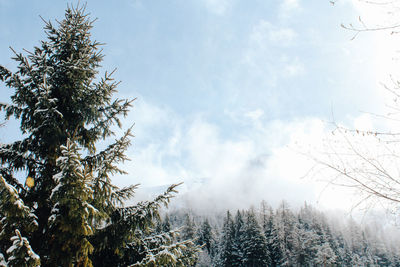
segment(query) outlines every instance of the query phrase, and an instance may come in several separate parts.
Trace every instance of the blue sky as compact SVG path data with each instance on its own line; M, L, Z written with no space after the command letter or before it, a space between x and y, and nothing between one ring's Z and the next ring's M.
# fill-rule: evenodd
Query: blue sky
M341 28L339 24L354 22L361 11L353 1L346 0L338 1L334 6L327 0L300 0L242 1L236 0L158 1L123 0L119 1L87 1L87 8L93 18L97 17L93 31L94 39L105 43L103 71L118 68L114 78L122 81L119 90L119 96L138 98L134 108L125 122L126 127L135 121L135 136L129 154L133 160L125 164L130 175L116 179L120 185L141 182L144 187L163 185L184 180L183 192L194 192L202 198L189 197L200 203L207 201L211 203L223 197L225 205L250 204L263 198L273 203L285 198L294 203L310 202L332 207L339 206L334 196L336 191L320 196L323 187L307 179L298 179L306 172L308 161L293 153L291 146L299 142L303 145L317 142L327 130L323 122L333 120L352 126L369 120L360 111L380 112L384 103L378 84L382 70L378 64L383 57L377 49L377 39L367 33L351 41L352 33ZM45 37L42 29L43 23L39 17L52 20L62 17L67 1L40 1L0 0L0 64L13 70L9 45L19 52L24 48L29 50ZM17 131L12 121L5 129L1 129L0 138L9 142ZM0 85L0 101L8 101L7 89Z

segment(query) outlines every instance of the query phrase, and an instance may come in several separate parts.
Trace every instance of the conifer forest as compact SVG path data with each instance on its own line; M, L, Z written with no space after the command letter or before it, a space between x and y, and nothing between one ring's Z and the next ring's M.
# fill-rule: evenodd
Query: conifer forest
M272 186L275 182L287 191L299 191L300 198L314 194L298 185L288 185L274 178L265 183L273 189L262 194L282 203L270 206L269 199L247 205L239 202L251 199L265 185L254 177L276 167L287 170L302 165L282 156L286 164L266 163L278 149L273 147L248 161L238 174L235 168L241 164L241 155L258 151L258 146L244 138L237 142L224 141L223 134L235 136L234 127L221 130L204 119L208 105L217 106L218 89L211 93L199 90L182 96L175 92L163 95L185 103L188 108L203 97L215 97L214 102L205 100L201 115L191 116L189 120L200 127L186 128L184 119L176 119L167 108L149 112L148 119L160 116L156 124L166 120L171 129L183 128L167 141L161 138L162 130L150 137L167 144L167 153L155 144L146 153L159 155L155 170L139 161L133 168L144 166L140 175L155 173L161 177L144 177L160 181L143 187L127 165L131 162L129 150L136 134L136 122L127 120L130 113L134 113L137 100L119 92L120 84L118 73L122 68L128 68L125 72L134 72L126 64L109 69L103 49L108 41L95 39L96 15L89 12L91 4L67 4L63 17L49 19L40 17L45 37L31 49L0 51L13 53L9 62L0 62L0 90L8 99L0 102L0 129L7 134L0 134L0 267L117 266L216 266L271 267L352 266L400 266L400 235L396 225L376 219L368 222L353 219L346 213L328 213L313 204L291 205ZM329 181L358 191L363 202L373 200L377 203L390 203L390 213L398 215L399 194L396 150L386 149L389 145L398 143L398 135L391 132L357 130L349 131L355 137L375 138L385 144L385 157L392 156L390 168L386 169L378 150L376 159L363 155L350 139L344 138L348 149L325 153L329 158L310 158L323 167L346 179L345 182ZM290 47L290 42L299 37L288 28L280 30L263 19L253 31L247 44L251 47L240 64L256 65L251 52L264 41L277 42L276 47ZM275 128L263 128L260 120L264 113L259 109L249 111L239 107L233 112L224 110L221 114L244 128L253 127L262 131L251 136L260 140L270 138ZM180 168L178 157L182 162L202 167L204 162L214 167L216 177L224 170L232 177L239 175L247 177L242 181L223 179L207 183L207 170L202 173ZM284 72L285 79L296 76L307 75L306 64L300 64L300 57L296 57L290 66L275 65ZM203 1L213 16L220 18L229 12L229 1ZM294 8L302 10L296 0L284 0L280 10L287 15L277 16L276 21L285 21ZM398 29L389 25L377 29L363 23L363 28L342 26L357 36L363 32ZM227 102L248 101L238 91L225 97ZM142 63L143 69L132 68L144 75L144 69L160 69L150 61ZM156 186L164 186L162 192L138 195L142 187L149 191ZM263 72L246 67L246 71L233 67L241 75L253 71L258 78L264 76ZM216 76L215 82L199 82L203 87L220 85L225 77ZM154 35L158 27L149 22L150 29L136 38ZM218 71L220 67L208 58L203 58L208 65L203 68ZM259 82L245 82L240 85L233 81L226 87L257 86ZM203 191L189 191L196 186L189 178L198 177ZM131 7L141 9L145 1L127 1ZM337 126L331 134L347 135L345 127ZM189 150L177 149L178 145L199 150L199 156L193 156ZM207 47L213 47L216 42L211 38L204 41ZM232 63L228 57L220 60L221 67ZM289 64L290 59L282 54L279 63ZM171 62L171 70L165 68L166 77L176 72ZM169 181L165 173L176 175L175 184ZM271 32L266 39L254 30ZM241 198L233 188L238 188L247 194ZM169 58L160 52L160 65ZM234 33L227 33L224 40L232 41ZM174 23L174 17L168 17L166 28ZM120 52L117 48L109 53L116 58ZM271 81L267 88L276 88L278 82ZM161 170L167 160L171 167L166 171ZM132 50L139 55L142 51L132 44ZM219 141L224 149L206 149L212 146L217 147ZM150 47L165 44L161 42L145 44ZM209 192L219 196L218 201L208 196ZM179 51L178 41L169 47ZM253 93L250 103L257 101L258 95ZM345 5L338 1L331 1L330 5ZM217 31L222 23L208 28ZM148 84L158 83L158 78L152 78ZM285 99L292 98L292 93L285 93ZM127 185L117 180L126 177ZM203 203L202 212L195 209ZM210 189L208 185L217 186L218 190ZM182 74L181 80L192 78ZM206 138L195 138L199 134L204 134ZM277 136L284 135L284 131L277 131ZM181 56L185 62L193 59ZM162 34L173 34L172 25L170 31ZM185 198L179 198L181 189ZM165 154L172 157L164 161ZM268 95L277 101L281 98ZM220 124L228 123L225 117ZM269 48L261 51L267 55ZM360 162L362 167L353 167Z
M182 210L166 213L157 227L164 230L179 226L183 238L191 239L201 246L201 252L196 266L399 266L400 262L397 240L390 237L381 225L375 223L360 225L352 219L339 223L335 220L329 218L323 213L306 204L295 212L284 200L275 210L264 201L259 206L244 210L228 211L224 214L216 214L212 216L199 215L189 210Z

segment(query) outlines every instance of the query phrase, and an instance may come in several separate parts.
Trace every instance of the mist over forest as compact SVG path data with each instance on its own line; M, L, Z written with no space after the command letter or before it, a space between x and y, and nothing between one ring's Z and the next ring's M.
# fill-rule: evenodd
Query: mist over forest
M15 266L246 266L400 266L399 232L400 174L399 139L400 67L398 59L400 1L335 0L229 1L225 0L159 1L125 0L117 3L89 0L84 3L74 0L69 3L46 0L38 2L0 0L0 267Z

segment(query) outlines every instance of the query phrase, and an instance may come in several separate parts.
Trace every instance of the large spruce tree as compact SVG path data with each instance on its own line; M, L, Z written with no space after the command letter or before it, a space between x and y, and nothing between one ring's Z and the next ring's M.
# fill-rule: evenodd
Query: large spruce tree
M158 209L167 204L174 194L176 185L172 185L166 192L153 201L141 202L134 206L125 207L124 202L132 197L136 186L132 186L121 189L111 183L112 175L125 173L117 166L126 159L124 152L130 144L131 129L101 152L96 150L97 142L113 136L113 125L121 126L119 118L126 115L132 104L131 100L113 98L118 83L113 80L111 72L99 77L99 71L103 57L99 42L92 40L90 32L94 22L86 15L84 7L67 7L64 19L56 23L45 22L46 40L25 55L16 52L13 58L18 64L17 70L13 72L0 65L0 80L13 92L10 103L0 105L7 119L14 117L20 120L20 129L23 135L22 140L0 146L0 262L7 262L11 266L39 266L129 266L186 266L194 260L196 248L191 241L176 242L175 231L156 233L152 230L155 221L159 219ZM20 173L26 173L26 181L21 181Z

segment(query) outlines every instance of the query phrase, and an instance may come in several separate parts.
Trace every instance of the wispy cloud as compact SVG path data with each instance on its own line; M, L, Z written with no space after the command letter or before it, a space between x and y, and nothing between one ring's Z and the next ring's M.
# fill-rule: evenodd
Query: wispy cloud
M255 109L257 110L250 111L246 113L245 112L245 117L247 117L253 120L253 121L257 121L258 120L264 115L264 111L260 109Z
M276 25L264 20L259 20L253 27L248 38L248 45L243 54L242 63L242 67L248 70L249 74L248 77L253 77L259 81L259 86L275 86L279 83L280 79L285 79L303 74L306 70L306 69L300 58L301 57L289 55L290 49L296 46L297 34L292 28Z
M283 0L282 4L282 8L288 9L289 10L298 9L300 6L299 0Z
M283 0L281 5L280 7L280 11L279 16L284 19L290 18L293 14L295 12L301 10L300 0Z
M259 109L242 114L236 114L239 120L246 120L250 123L234 137L228 138L224 137L221 126L211 122L200 116L185 118L171 111L145 102L137 104L136 116L143 118L136 123L141 135L146 135L159 130L159 125L155 121L162 125L176 121L180 122L164 129L164 137L159 139L155 138L150 142L138 144L129 153L133 161L125 165L130 176L119 178L115 181L122 185L130 184L129 177L135 182L139 181L146 187L154 187L184 181L183 191L180 195L181 200L195 206L199 209L209 209L210 205L216 208L243 208L265 199L273 205L277 205L283 198L295 205L301 205L304 201L315 204L319 201L326 206L337 206L345 204L336 200L337 195L333 195L329 190L325 192L322 198L318 196L325 184L317 184L313 179L300 179L311 168L314 163L294 150L298 143L315 145L317 140L321 140L328 131L320 120L311 118L301 121L268 121L262 120L263 111ZM142 141L134 139L134 143ZM146 116L142 112L152 115ZM170 119L164 121L165 116Z
M303 64L299 59L297 56L296 58L289 60L284 64L284 68L282 70L282 74L287 77L293 76L297 76L301 75L305 73L305 68Z
M230 8L232 4L232 1L226 0L203 0L204 3L207 9L211 12L217 15L224 15Z
M260 20L254 27L251 33L250 37L250 41L259 44L257 45L262 45L267 43L280 44L278 45L288 46L294 42L297 35L294 30L288 27L281 27L274 25L269 22L265 20Z

